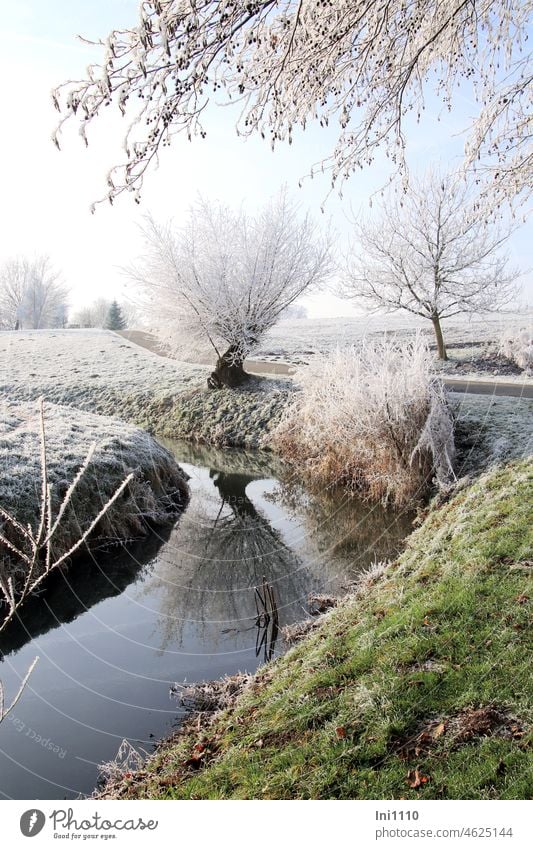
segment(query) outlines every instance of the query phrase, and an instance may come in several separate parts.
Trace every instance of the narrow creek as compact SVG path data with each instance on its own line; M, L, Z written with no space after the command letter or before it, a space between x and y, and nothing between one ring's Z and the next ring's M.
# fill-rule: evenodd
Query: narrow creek
M412 517L336 495L311 493L286 481L286 473L275 458L262 453L209 449L163 440L190 477L191 500L184 514L172 529L111 553L94 553L65 574L56 576L44 593L28 605L17 625L0 642L0 674L8 704L35 655L40 658L20 702L0 726L0 793L4 799L72 798L93 792L101 763L114 758L123 738L148 753L156 740L177 728L183 711L169 689L174 682L209 680L240 671L253 671L264 659L264 646L257 657L258 633L254 588L265 578L274 588L281 626L306 618L308 593L337 593L371 562L394 556L410 529ZM285 650L280 636L273 654Z

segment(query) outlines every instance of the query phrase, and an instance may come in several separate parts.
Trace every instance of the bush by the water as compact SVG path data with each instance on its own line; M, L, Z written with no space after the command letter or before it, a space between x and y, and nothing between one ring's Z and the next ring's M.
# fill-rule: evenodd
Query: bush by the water
M427 346L420 337L410 342L364 340L362 344L315 357L311 363L297 372L295 378L300 387L274 434L274 446L304 473L323 485L341 485L371 500L404 505L423 497L435 478L443 486L453 475L454 445L452 420L442 383L432 376L432 360Z

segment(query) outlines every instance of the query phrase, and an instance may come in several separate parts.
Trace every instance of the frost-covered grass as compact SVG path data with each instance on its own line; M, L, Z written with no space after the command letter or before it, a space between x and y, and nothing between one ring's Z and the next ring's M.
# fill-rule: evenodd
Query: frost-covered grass
M123 419L159 435L219 445L257 447L264 443L270 429L277 421L292 386L290 379L253 378L242 390L207 390L206 379L212 368L178 361L158 355L112 332L101 330L54 331L0 332L0 409L4 398L11 400L30 400L42 397L52 402Z
M423 334L432 347L435 343L431 322L406 314L370 314L355 317L293 320L281 321L269 331L260 350L253 355L255 359L270 359L298 363L307 362L313 354L333 351L337 346L345 347L360 342L366 336L389 334L401 338L411 337L417 332ZM517 330L524 324L524 314L501 314L473 317L475 318L459 317L443 322L443 331L452 363L465 359L472 360L487 348L496 350L501 333L507 327Z
M456 421L456 439L458 451L456 463L456 473L459 478L466 476L473 477L491 467L533 454L533 431L531 425L533 418L533 399L515 397L489 396L450 392L449 396Z
M441 483L449 482L454 456L453 427L442 384L432 377L432 364L427 346L419 336L413 342L365 340L359 345L316 356L309 365L298 370L295 377L300 389L287 409L273 435L273 446L307 476L327 486L341 485L375 501L381 500L401 506L424 497L435 475Z
M5 401L30 400L44 396L46 400L88 411L117 417L160 435L206 443L239 447L269 447L271 433L296 388L290 378L258 378L239 391L224 389L215 393L207 389L206 379L211 367L184 363L161 356L116 334L101 330L0 332L0 411ZM335 349L335 321L283 322L278 328L288 344L298 344L298 326L309 326L305 333L319 345L327 339L327 345Z
M366 588L366 592L347 598L325 617L311 635L274 663L262 667L238 699L204 723L193 715L180 732L161 744L139 772L122 777L102 794L108 798L203 799L523 799L531 796L531 761L532 717L530 665L531 567L532 534L530 508L533 480L533 462L522 461L490 473L431 514L409 539L405 552Z
M150 406L165 403L188 388L204 382L208 372L207 368L158 356L112 332L99 329L87 330L57 330L0 332L0 395L13 400L31 400L42 396L52 402L106 415L111 415L137 422Z
M236 390L226 388L215 391L202 387L181 396L167 411L163 411L156 428L159 435L222 447L255 448L270 448L271 433L279 421L294 390L294 383L289 379L272 379L264 377L254 377L248 383Z
M75 492L54 538L54 554L59 555L68 550L99 513L113 493L130 472L135 476L122 495L112 506L92 535L92 544L106 544L145 534L150 525L165 522L176 515L185 502L187 489L183 473L170 453L141 430L116 420L86 413L81 416L77 410L47 403L44 405L47 461L49 481L52 485L52 508L55 517L63 498L84 460L92 443L96 443L96 449L91 461ZM14 402L4 400L0 406L0 504L23 525L29 523L35 528L40 516L41 476L40 416L36 402ZM8 530L6 523L2 522L4 532Z

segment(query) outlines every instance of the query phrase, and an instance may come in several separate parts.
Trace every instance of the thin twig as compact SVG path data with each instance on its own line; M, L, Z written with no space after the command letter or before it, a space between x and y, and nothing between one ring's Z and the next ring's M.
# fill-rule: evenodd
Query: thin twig
M6 710L4 707L4 690L1 680L0 683L0 722L6 717L15 706L19 700L30 676L40 656L36 656L28 669L24 678L17 692L10 705Z

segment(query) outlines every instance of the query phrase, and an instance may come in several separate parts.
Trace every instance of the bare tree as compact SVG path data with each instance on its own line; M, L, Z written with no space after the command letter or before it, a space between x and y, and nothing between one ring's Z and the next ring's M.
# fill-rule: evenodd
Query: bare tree
M409 189L403 197L391 192L383 200L378 216L355 224L357 244L353 248L345 271L344 293L371 308L388 311L403 310L432 321L440 359L447 359L441 324L442 320L459 314L484 312L498 309L510 302L517 292L515 283L517 271L506 271L507 257L499 251L510 233L488 225L470 199L468 187L452 175L444 176L431 172L423 178L411 181Z
M110 202L123 191L139 192L146 171L176 133L204 137L208 103L241 102L241 116L236 129L243 136L259 132L273 144L291 139L293 130L318 120L323 126L336 119L341 125L335 150L321 163L330 169L334 184L371 162L381 147L399 168L404 167L404 116L421 112L428 88L436 92L446 110L451 108L459 83L470 81L478 108L466 146L466 165L488 170L486 183L497 202L528 193L532 180L531 121L528 98L532 79L527 34L533 0L391 0L385 2L342 0L257 0L250 2L199 0L140 0L138 26L114 31L97 43L103 50L101 64L89 66L85 79L63 83L53 94L55 105L66 119L77 114L85 142L87 125L112 103L131 118L125 137L126 162L111 169L108 180Z
M71 316L70 321L70 327L91 328L101 326L96 320L95 313L93 305L89 305L78 308Z
M27 261L21 260L9 260L4 263L0 270L0 328L12 330L20 327L22 307L29 282L29 267Z
M98 298L88 305L80 308L72 315L72 323L83 328L99 328L103 327L112 302L105 298Z
M60 273L54 269L49 257L44 255L34 259L18 258L6 261L0 269L0 325L6 329L24 328L33 329L64 326L66 321L68 290L62 282Z
M238 386L248 378L243 368L244 359L256 348L267 330L275 324L284 310L309 288L327 280L331 269L330 238L318 236L317 229L308 214L299 219L297 208L283 191L252 218L242 210L235 212L223 205L200 199L190 210L187 222L179 231L173 231L170 225L158 226L150 217L144 230L146 252L130 273L147 295L146 312L165 344L178 353L199 353L213 348L218 358L216 368L210 379L210 386Z

